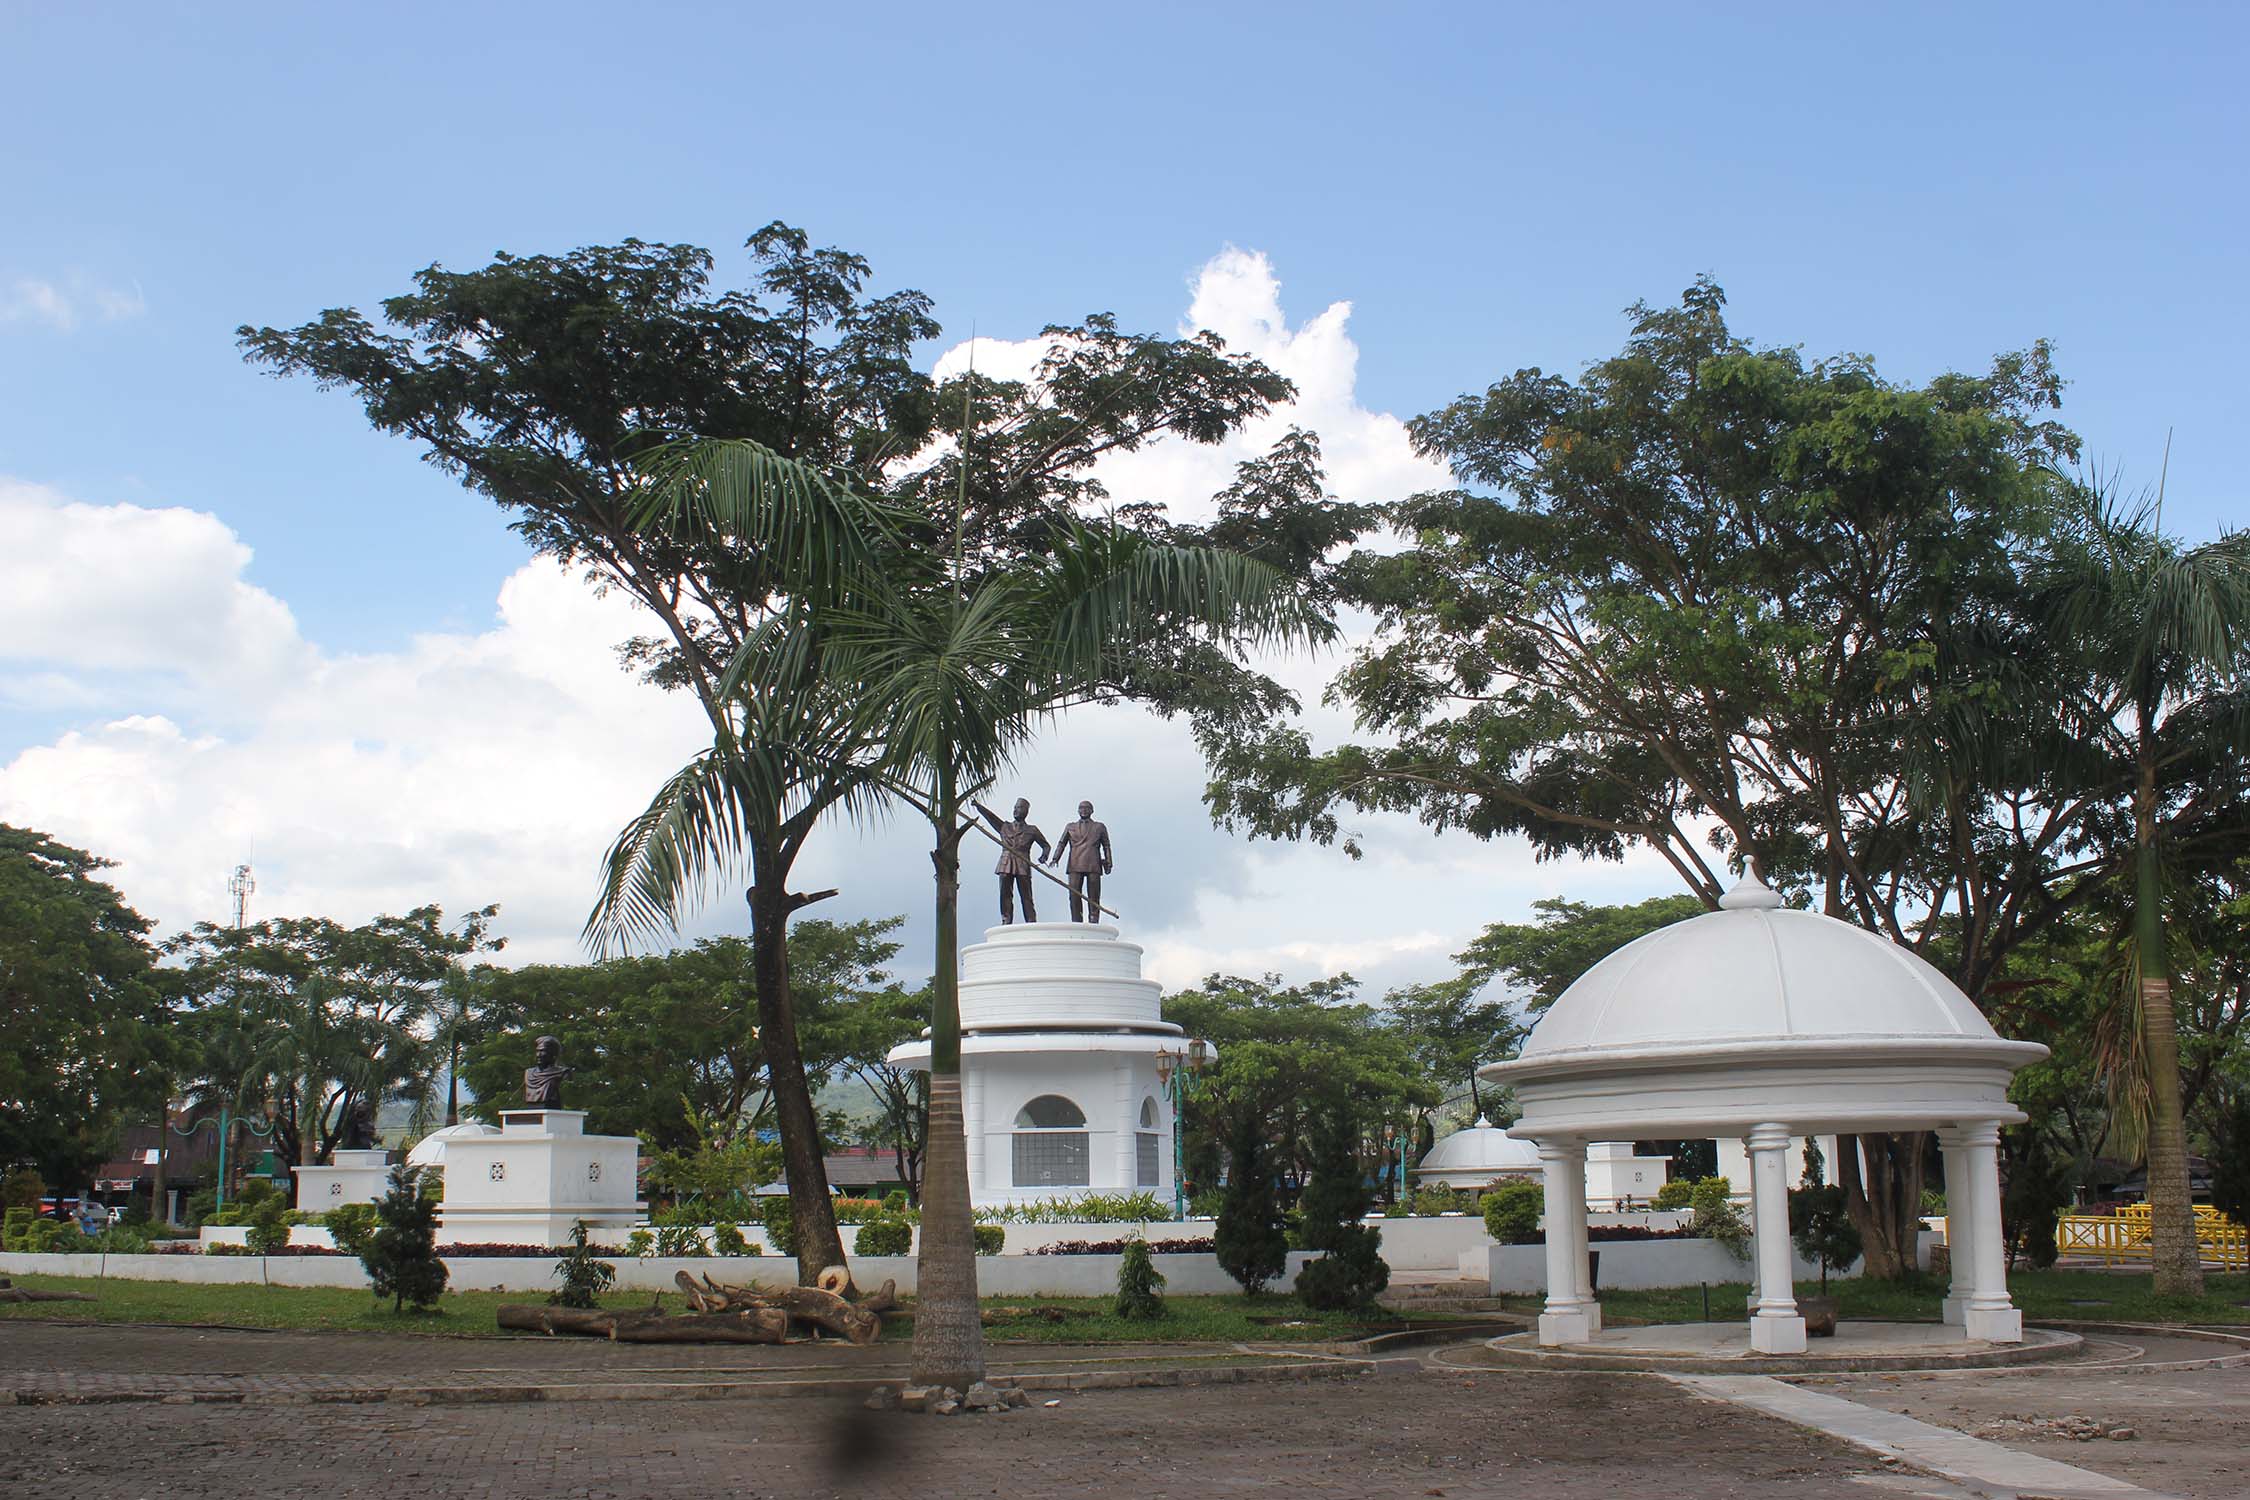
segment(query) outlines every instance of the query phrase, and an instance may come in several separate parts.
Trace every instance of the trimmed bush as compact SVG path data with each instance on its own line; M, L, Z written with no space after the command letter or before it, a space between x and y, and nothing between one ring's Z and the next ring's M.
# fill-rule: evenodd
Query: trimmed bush
M1659 1211L1675 1211L1690 1208L1695 1180L1681 1177L1669 1179L1659 1190L1652 1201L1652 1206Z
M1136 1237L1127 1243L1122 1254L1114 1310L1118 1317L1136 1320L1155 1320L1164 1317L1164 1307L1160 1293L1167 1280L1155 1269L1147 1242Z
M993 1256L1002 1253L1005 1247L1005 1231L1001 1226L985 1224L974 1225L975 1253L979 1256Z
M1544 1190L1540 1184L1520 1181L1508 1183L1485 1195L1483 1202L1483 1217L1487 1231L1496 1242L1503 1244L1527 1244L1537 1235L1544 1204Z
M364 1252L379 1222L376 1206L370 1203L353 1203L338 1206L320 1217L322 1226L327 1229L339 1250L356 1257Z
M288 1247L290 1227L287 1214L278 1194L261 1198L246 1214L248 1248L253 1254L270 1255Z
M886 1213L896 1216L903 1216L911 1206L907 1191L903 1187L892 1190L884 1195L882 1202Z
M880 1217L861 1224L854 1238L853 1254L864 1256L902 1256L909 1253L912 1243L912 1227L904 1218Z
M1449 1212L1459 1211L1464 1207L1461 1195L1451 1186L1441 1184L1425 1186L1416 1190L1412 1196L1411 1205L1415 1216L1436 1216Z
M1217 1220L1214 1244L1219 1265L1253 1297L1286 1268L1287 1243L1263 1142L1255 1131L1241 1131L1230 1157L1229 1183Z
M756 1247L752 1246L737 1224L730 1222L723 1222L713 1226L712 1247L716 1255L728 1257L746 1256L758 1253Z
M24 1248L23 1242L36 1215L36 1203L32 1206L8 1206L0 1217L0 1250L19 1254Z
M766 1232L767 1242L777 1255L793 1258L797 1253L793 1206L790 1199L784 1195L762 1199L760 1206L760 1221Z

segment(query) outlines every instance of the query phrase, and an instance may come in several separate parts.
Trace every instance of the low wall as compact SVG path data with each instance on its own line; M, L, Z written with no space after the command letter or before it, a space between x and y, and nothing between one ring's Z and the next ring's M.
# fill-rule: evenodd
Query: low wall
M366 1287L368 1279L356 1258L322 1256L10 1254L0 1254L0 1274L43 1274L216 1285L260 1285L311 1287ZM979 1292L988 1296L1105 1296L1115 1294L1121 1255L1003 1255L976 1259ZM616 1257L618 1292L672 1290L677 1271L737 1284L791 1285L795 1279L794 1260L768 1256L739 1258ZM553 1257L446 1257L450 1289L546 1294L556 1286ZM1158 1254L1153 1257L1171 1295L1232 1294L1240 1289L1209 1254ZM866 1256L851 1261L856 1280L866 1287L894 1279L903 1293L917 1287L915 1258ZM1311 1254L1292 1251L1279 1286L1286 1289Z
M1592 1242L1588 1248L1598 1254L1598 1285L1600 1289L1638 1290L1753 1281L1755 1273L1750 1259L1735 1257L1716 1241L1703 1239ZM1543 1293L1546 1289L1545 1245L1493 1245L1478 1258L1473 1251L1462 1256L1462 1275L1487 1277L1493 1295ZM1792 1249L1792 1277L1799 1281L1819 1279L1821 1268ZM1918 1246L1918 1264L1926 1270L1934 1236L1924 1231ZM1828 1273L1831 1281L1858 1277L1860 1264L1845 1271Z

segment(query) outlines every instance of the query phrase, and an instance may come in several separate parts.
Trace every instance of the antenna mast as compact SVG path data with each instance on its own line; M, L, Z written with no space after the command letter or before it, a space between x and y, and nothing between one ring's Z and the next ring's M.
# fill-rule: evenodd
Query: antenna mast
M247 926L248 897L257 889L249 863L244 863L234 868L228 883L228 888L233 900L233 927L238 930Z

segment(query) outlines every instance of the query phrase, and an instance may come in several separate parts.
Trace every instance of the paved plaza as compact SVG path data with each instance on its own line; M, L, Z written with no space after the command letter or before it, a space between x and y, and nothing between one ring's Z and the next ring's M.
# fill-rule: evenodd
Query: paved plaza
M2090 1338L2086 1365L1926 1375L1827 1376L1793 1381L1443 1367L1427 1356L1226 1385L1042 1392L1055 1403L995 1416L951 1419L865 1412L855 1394L776 1397L751 1385L830 1372L872 1381L894 1371L901 1349L628 1347L560 1340L494 1341L14 1322L0 1326L0 1383L25 1404L0 1404L0 1495L480 1497L1078 1495L1132 1497L1257 1495L1629 1497L1653 1493L1695 1497L2179 1496L2210 1500L2242 1494L2238 1459L2250 1430L2250 1369L2213 1365L2217 1346L2174 1337ZM1060 1378L1083 1372L1258 1367L1259 1354L1197 1346L995 1346L995 1366ZM353 1397L387 1387L459 1389L460 1401ZM1899 1442L1904 1462L1830 1434ZM2131 1428L2131 1439L2071 1437L2089 1425ZM1967 1470L1933 1473L1949 1439ZM598 1382L632 1385L640 1399L605 1397ZM668 1400L731 1382L732 1396Z

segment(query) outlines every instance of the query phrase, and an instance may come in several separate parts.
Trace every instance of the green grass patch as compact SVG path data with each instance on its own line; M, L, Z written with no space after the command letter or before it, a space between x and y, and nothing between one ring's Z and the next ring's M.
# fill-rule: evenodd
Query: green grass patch
M153 1282L24 1274L13 1279L26 1289L93 1293L96 1302L0 1304L0 1317L328 1331L379 1332L447 1337L540 1337L501 1333L494 1324L499 1305L542 1301L542 1293L449 1292L432 1314L395 1314L363 1290ZM984 1304L995 1315L986 1332L991 1340L1034 1343L1315 1342L1345 1339L1404 1325L1390 1313L1314 1312L1287 1295L1273 1294L1254 1299L1241 1296L1179 1296L1165 1298L1165 1317L1150 1322L1117 1318L1108 1298L991 1298ZM621 1292L604 1300L612 1308L645 1308L654 1300L675 1311L684 1305L679 1296ZM885 1338L910 1337L911 1316L886 1318Z
M2206 1275L2206 1293L2199 1299L2157 1298L2148 1274L2081 1270L2020 1271L2009 1277L2011 1295L2028 1320L2114 1321L2206 1325L2250 1325L2250 1275ZM1920 1277L1899 1283L1854 1278L1828 1284L1844 1318L1936 1322L1947 1287L1942 1280ZM1704 1289L1690 1287L1655 1290L1605 1290L1599 1295L1606 1317L1658 1323L1698 1322L1704 1315ZM1738 1282L1708 1287L1709 1318L1717 1322L1747 1317L1751 1288ZM1510 1307L1536 1313L1541 1298L1509 1298ZM1798 1296L1819 1295L1818 1281L1797 1283Z

